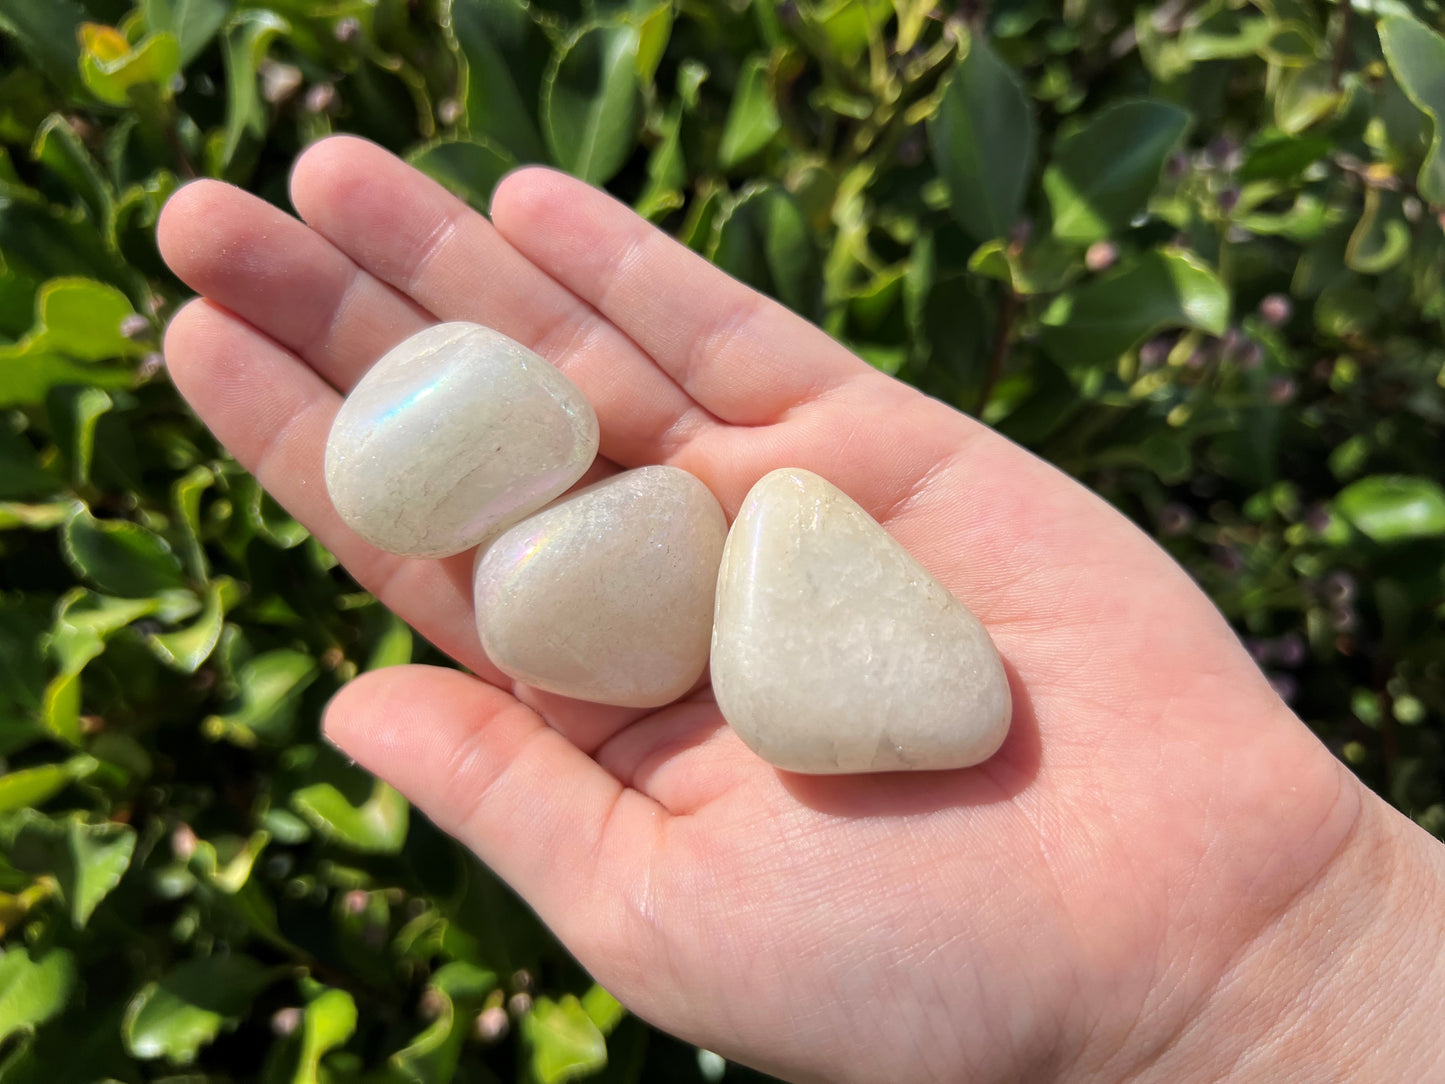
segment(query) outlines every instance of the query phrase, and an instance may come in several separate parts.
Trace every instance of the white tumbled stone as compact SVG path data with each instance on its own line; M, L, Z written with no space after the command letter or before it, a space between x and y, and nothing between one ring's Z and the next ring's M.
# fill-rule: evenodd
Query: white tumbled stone
M510 677L547 691L594 702L633 707L660 707L688 691L707 664L717 573L727 530L725 515L706 485L689 473L664 465L630 470L576 492L509 528L478 554L473 594L481 643L489 659Z
M369 542L392 553L416 557L440 557L462 552L563 493L584 474L596 455L599 440L596 414L579 389L544 359L501 333L479 325L458 322L435 325L405 340L375 363L346 397L333 424L326 448L325 479L333 503L345 523Z
M802 773L844 773L967 767L987 759L1001 746L1010 722L1011 696L1002 661L980 621L857 504L829 482L810 472L789 468L770 472L751 489L729 533L719 575L711 656L711 683L724 718L752 749L775 766Z

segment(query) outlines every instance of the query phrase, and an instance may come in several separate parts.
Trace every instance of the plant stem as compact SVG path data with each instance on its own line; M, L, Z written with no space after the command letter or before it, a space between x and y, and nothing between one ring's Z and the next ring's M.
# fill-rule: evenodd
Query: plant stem
M1353 6L1352 0L1339 0L1341 11L1341 18L1334 52L1331 83L1332 88L1337 91L1340 89L1345 68L1349 54L1349 41L1352 28Z
M1014 328L1021 300L1018 294L1009 287L1000 310L987 370L974 413L981 417L1006 364L1012 345Z

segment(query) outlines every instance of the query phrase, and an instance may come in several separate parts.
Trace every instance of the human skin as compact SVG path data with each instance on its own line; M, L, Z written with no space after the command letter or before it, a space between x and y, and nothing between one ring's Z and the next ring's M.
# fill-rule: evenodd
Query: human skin
M409 665L366 674L341 690L324 717L327 737L402 792L514 886L594 976L632 1010L663 1028L735 1059L797 1081L1445 1080L1436 1006L1445 987L1445 849L1359 784L1276 696L1211 602L1150 539L1086 489L976 421L876 371L810 324L724 275L599 191L542 168L513 173L495 192L490 221L375 145L340 136L317 144L297 161L290 191L301 221L219 182L195 182L174 195L158 227L165 259L200 295L171 321L165 352L175 384L224 444L367 588L470 672ZM977 768L935 773L810 778L778 771L757 758L727 729L706 687L660 711L599 707L512 685L480 654L471 607L470 553L439 561L402 560L373 549L339 523L321 480L325 438L343 393L383 351L436 320L471 320L497 328L543 354L584 390L600 416L603 458L592 475L658 462L697 474L733 516L752 483L775 467L800 466L830 479L870 512L987 625L1009 669L1016 715L1002 751Z

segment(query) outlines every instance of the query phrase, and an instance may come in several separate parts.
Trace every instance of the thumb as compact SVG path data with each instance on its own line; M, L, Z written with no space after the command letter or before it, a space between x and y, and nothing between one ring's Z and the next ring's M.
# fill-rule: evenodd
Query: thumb
M323 724L326 737L359 763L394 786L442 830L458 838L516 890L584 964L645 952L641 930L628 919L639 908L623 906L645 883L644 871L668 814L652 799L622 784L512 695L460 671L412 664L367 673L345 686L328 707Z

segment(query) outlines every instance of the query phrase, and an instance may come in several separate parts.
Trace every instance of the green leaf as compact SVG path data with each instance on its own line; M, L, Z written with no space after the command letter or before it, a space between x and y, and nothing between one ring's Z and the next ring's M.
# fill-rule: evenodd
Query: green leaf
M47 764L0 775L0 814L20 809L39 807L74 781L83 778L95 771L99 764L94 758L81 754L61 764Z
M685 198L682 191L688 180L686 164L681 145L681 131L683 108L680 103L674 106L661 123L661 138L649 156L647 167L647 185L633 207L640 216L654 220L685 205Z
M45 728L53 737L66 744L77 748L83 739L80 724L81 690L80 671L63 671L47 684L41 703L41 721Z
M63 555L73 570L104 593L129 598L142 598L185 585L180 563L166 542L157 535L138 524L127 521L97 520L83 507L77 507L63 528L61 540Z
M1375 542L1386 544L1429 538L1445 537L1445 491L1435 482L1426 478L1405 476L1372 476L1353 482L1336 496L1333 507L1358 530Z
M147 643L164 664L183 673L194 673L210 656L220 639L227 608L239 598L240 591L235 582L228 577L220 577L207 584L201 614L189 625L169 632L149 634Z
M248 135L257 140L263 139L267 130L269 113L257 87L257 72L273 40L279 35L290 33L290 24L280 16L268 10L249 10L241 13L232 20L226 31L223 52L227 78L227 112L224 133L219 152L219 165L224 171L235 160L244 138Z
M530 1050L530 1065L533 1076L542 1084L556 1084L591 1074L607 1066L606 1038L578 999L570 994L557 1001L544 997L537 998L530 1013L523 1019L522 1032Z
M602 986L595 984L582 996L581 1004L587 1015L604 1035L610 1034L626 1014L625 1008Z
M1061 239L1083 245L1104 238L1126 227L1134 216L1144 209L1157 184L1166 158L1188 128L1190 115L1176 106L1160 101L1130 101L1111 106L1058 142L1042 182L1053 212L1053 233Z
M712 240L707 254L721 268L750 285L772 295L805 316L813 316L817 310L821 279L821 258L807 222L796 199L779 185L750 185L725 203L714 220Z
M349 993L336 989L327 989L308 1003L304 1012L302 1046L299 1063L292 1079L292 1084L323 1084L319 1074L321 1060L326 1053L344 1044L355 1031L358 1015L354 1000Z
M1334 85L1332 65L1326 61L1305 67L1287 69L1281 77L1274 99L1274 116L1276 126L1287 135L1296 135L1333 114L1342 99L1342 92Z
M985 242L970 256L968 268L971 272L1006 283L1014 293L1024 296L1055 292L1062 289L1083 272L1084 266L1076 249L1047 236L1022 248L1000 240Z
M136 356L143 349L121 334L121 323L135 312L126 294L108 284L81 277L68 277L51 280L42 286L37 296L37 313L41 347L81 361L95 362L122 356Z
M1346 265L1353 270L1367 274L1379 274L1399 264L1409 252L1411 233L1410 228L1403 216L1402 197L1396 193L1387 193L1373 186L1366 189L1364 210L1348 243L1345 256Z
M33 949L13 944L0 958L0 1044L18 1032L31 1030L57 1015L63 1010L75 986L76 970L73 958L69 952L59 948L49 948L36 957Z
M332 783L322 782L303 787L292 794L290 804L321 836L349 849L364 853L396 854L402 849L408 831L409 807L405 798L383 781L376 780L370 795L361 805L353 805Z
M413 656L413 635L409 626L394 614L388 613L384 630L377 640L364 668L368 671L393 666L410 664Z
M63 89L70 88L76 82L80 52L76 29L85 18L84 10L73 0L0 0L0 28L14 36L29 59L57 86Z
M65 182L81 200L94 223L100 228L108 223L113 212L114 194L91 155L80 140L70 122L61 114L51 114L39 127L31 151L31 156Z
M781 129L781 121L773 102L768 80L768 62L766 57L754 55L744 63L718 147L719 164L726 170L742 163L765 148Z
M1221 336L1228 326L1230 295L1213 271L1192 254L1173 250L1154 250L1104 276L1056 297L1041 317L1040 345L1065 369L1080 370L1108 364L1155 333L1167 327L1192 327Z
M164 31L174 35L178 41L180 64L183 69L196 58L219 32L233 6L233 0L141 0L140 11L146 26L153 31Z
M481 143L511 156L514 162L544 161L546 156L533 109L541 88L542 67L549 52L546 40L524 0L450 0L445 25L463 62L462 100L465 106L465 127Z
M58 872L62 892L69 906L72 923L77 929L85 927L98 904L116 887L129 866L136 844L136 831L129 826L115 823L87 824L77 816L68 820L66 834L68 861Z
M462 961L453 961L440 968L433 976L429 985L439 1004L438 1017L410 1045L392 1055L390 1064L402 1079L419 1084L446 1084L453 1079L463 1044L467 1037L474 1014L481 1008L487 995L497 986L495 973Z
M508 152L483 139L474 138L444 138L425 143L409 151L405 158L408 162L480 211L488 211L493 190L502 177L516 167L518 161Z
M81 26L81 77L87 88L104 103L117 106L128 106L139 93L165 101L173 95L172 85L181 68L179 42L171 33L153 33L131 46L115 28L86 23Z
M1307 168L1328 154L1334 145L1334 141L1325 135L1290 136L1279 133L1273 133L1251 143L1236 176L1241 183L1265 180L1289 180L1295 178Z
M248 747L260 741L276 743L287 740L293 726L301 695L318 676L317 661L306 653L289 649L278 649L257 656L243 664L237 676L239 691L236 706L224 713L208 717L204 725L208 735Z
M557 51L544 76L541 103L542 123L553 160L567 171L591 183L600 184L610 179L632 154L641 113L641 85L638 75L640 35L635 18L621 16L587 25L569 38Z
M1421 196L1433 205L1445 207L1445 38L1408 15L1390 15L1379 22L1379 35L1386 60L1396 80L1410 101L1430 118L1434 126L1434 134L1420 171L1417 183Z
M951 197L950 211L962 227L979 242L1005 235L1020 215L1034 162L1036 135L1031 106L1017 76L980 37L973 39L965 56L957 62L935 115L929 120L928 133L932 157Z
M173 1065L191 1064L201 1048L214 1040L222 1030L234 1028L256 995L270 983L275 974L252 958L241 955L227 955L191 960L141 989L127 1007L121 1030L126 1049L133 1057L144 1059L164 1058Z
M161 600L155 598L129 599L106 597L77 586L63 596L56 608L55 622L46 638L46 650L57 663L62 673L79 673L86 663L100 654L109 636L139 618L156 612L161 606Z

